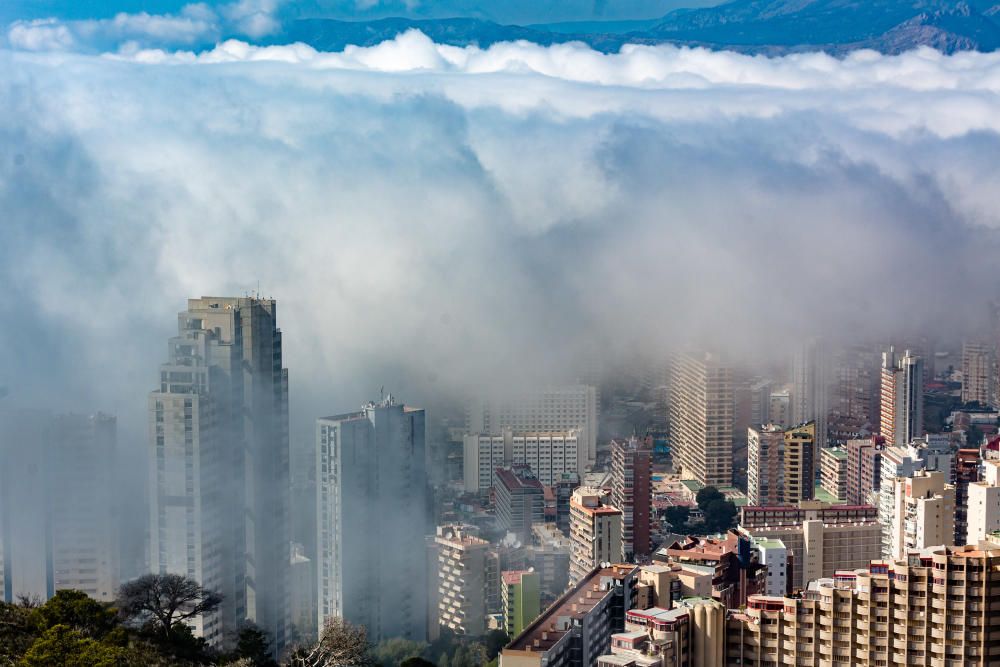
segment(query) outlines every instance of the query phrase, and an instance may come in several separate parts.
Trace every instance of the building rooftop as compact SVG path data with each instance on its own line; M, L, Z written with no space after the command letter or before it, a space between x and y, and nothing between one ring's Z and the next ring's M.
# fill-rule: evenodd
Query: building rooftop
M533 477L527 477L524 473L518 474L512 469L504 468L497 468L495 474L499 482L503 484L508 490L523 489L530 489L539 491L544 493L543 486L537 478Z
M613 582L620 581L637 570L639 566L627 564L620 564L596 569L565 593L549 607L519 635L512 640L504 650L519 651L542 652L549 650L571 629L570 619L580 619L590 612L608 596L613 594L614 590Z

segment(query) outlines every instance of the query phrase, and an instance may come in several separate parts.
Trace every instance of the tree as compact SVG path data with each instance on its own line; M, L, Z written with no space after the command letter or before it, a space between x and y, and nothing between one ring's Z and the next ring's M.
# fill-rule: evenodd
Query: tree
M707 504L704 510L705 516L705 527L708 532L723 532L735 526L738 511L734 503L728 500L713 500Z
M47 630L28 650L19 664L25 667L117 667L125 661L125 650L120 647L107 645L85 636L80 632L65 625L56 625Z
M22 601L18 603L10 603L0 602L0 665L14 665L31 646L36 639L38 632L37 625L33 620L32 615L33 609Z
M249 667L278 667L277 663L273 658L269 640L264 632L254 625L250 624L240 630L237 637L236 648L232 657L240 663L244 663Z
M509 636L502 630L490 630L485 637L485 647L486 659L491 661L498 656L502 649L510 640Z
M59 590L49 601L32 611L32 619L42 632L57 625L64 625L77 631L87 637L97 639L102 638L118 626L118 622L115 613L107 606L89 597L86 593L76 590Z
M685 506L670 506L664 512L664 517L671 526L672 530L676 532L686 532L691 512L690 508Z
M378 643L374 649L374 659L383 667L398 667L409 658L423 656L428 647L428 643L413 641L402 638L389 638Z
M724 495L714 486L706 486L697 492L696 497L696 502L699 508L705 513L709 504L714 501L725 499Z
M197 582L177 574L148 574L121 586L118 603L122 615L127 619L153 625L162 639L168 642L172 639L175 629L185 621L215 611L222 602L222 595L204 588Z
M296 651L289 662L287 667L378 667L373 655L371 642L368 642L366 629L362 626L356 626L340 618L331 618L326 621L319 641L311 647L303 648Z
M406 659L400 663L400 667L437 667L434 663L418 656L414 656Z

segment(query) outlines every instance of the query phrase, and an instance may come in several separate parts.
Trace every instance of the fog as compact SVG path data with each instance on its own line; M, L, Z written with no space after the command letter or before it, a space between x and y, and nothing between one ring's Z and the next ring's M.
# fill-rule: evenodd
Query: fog
M352 410L385 388L413 406L451 406L482 388L577 380L582 373L640 356L655 360L680 345L714 346L762 363L788 360L790 344L810 335L855 341L918 334L958 338L979 324L995 294L1000 212L1000 55L918 51L891 58L864 51L840 60L817 54L772 59L667 47L628 47L609 57L579 45L500 44L486 50L440 46L415 31L378 46L325 55L303 45L264 48L233 40L204 51L157 48L158 41L131 44L102 55L75 52L75 41L47 42L58 23L22 26L21 45L41 50L0 51L0 276L6 289L0 304L0 387L8 388L2 406L116 415L119 453L138 466L148 447L146 402L188 297L257 294L276 298L290 388L292 442L310 446L316 416Z

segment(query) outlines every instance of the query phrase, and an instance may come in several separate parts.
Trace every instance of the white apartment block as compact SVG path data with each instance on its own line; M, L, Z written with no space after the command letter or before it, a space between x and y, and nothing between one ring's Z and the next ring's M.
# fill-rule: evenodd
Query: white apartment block
M911 477L894 479L893 484L893 509L889 526L890 558L903 559L910 550L942 545L950 546L954 540L955 524L955 487L947 483L943 473L936 471L918 471Z
M541 483L547 486L553 485L566 473L581 473L581 458L582 432L577 430L550 432L516 432L508 429L497 435L479 434L467 434L464 438L464 489L471 493L485 493L494 483L493 477L495 469L518 464L527 464Z
M572 385L557 387L526 387L514 394L502 397L491 395L474 400L467 406L466 419L466 433L491 434L501 434L507 430L517 433L546 433L578 431L579 447L577 472L582 473L596 461L598 424L597 388L589 385Z
M1000 531L1000 461L987 460L983 462L984 477L983 481L969 483L968 488L967 521L968 530L966 540L968 544L977 544L991 534Z

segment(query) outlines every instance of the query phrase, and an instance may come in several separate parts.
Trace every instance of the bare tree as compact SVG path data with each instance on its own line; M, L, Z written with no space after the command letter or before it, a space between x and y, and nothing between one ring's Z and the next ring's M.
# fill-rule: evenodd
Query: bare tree
M372 644L368 641L366 628L354 625L341 618L331 618L326 621L319 641L311 647L299 649L288 662L288 667L376 667L377 664L372 654Z
M141 622L154 622L165 640L170 640L172 629L179 623L215 611L222 602L222 595L204 588L196 582L180 575L172 574L148 574L121 586L117 604L123 616L129 619L137 619Z

